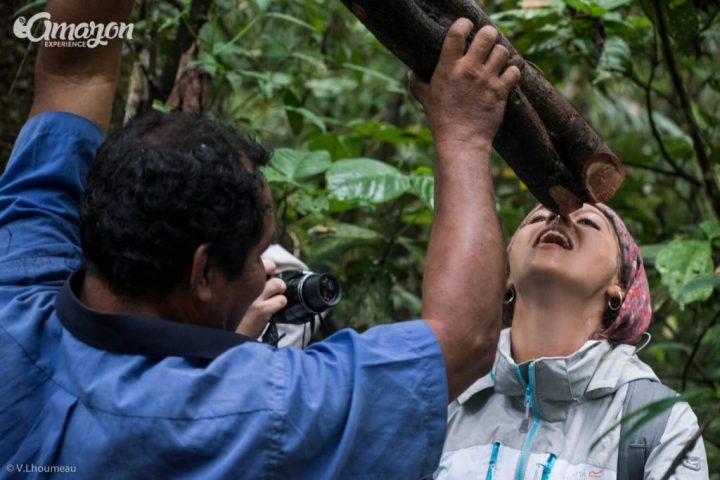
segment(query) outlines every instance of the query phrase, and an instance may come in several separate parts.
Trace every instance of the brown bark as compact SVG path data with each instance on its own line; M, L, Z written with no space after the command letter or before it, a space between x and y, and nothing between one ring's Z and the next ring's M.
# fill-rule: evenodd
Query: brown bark
M197 34L202 26L207 20L208 11L212 3L212 0L192 0L190 4L190 9L187 18L180 21L172 47L163 66L162 72L158 84L152 93L152 98L164 100L169 96L171 91L175 84L176 75L178 71L182 55L195 43ZM182 9L182 4L178 4L177 7Z
M186 113L199 114L207 110L212 94L212 78L208 72L201 66L196 66L191 68L187 68L188 63L197 57L200 51L199 42L195 42L182 56L179 66L174 85L168 98L165 103L171 108L176 111L181 111Z
M522 73L521 81L506 110L505 120L494 143L495 148L539 200L548 207L565 212L572 211L584 201L607 201L619 187L626 174L623 166L598 135L572 106L533 68L520 57L506 38L501 35L498 41L512 53L510 63L518 66ZM460 17L470 18L477 28L492 24L488 16L471 0L341 0L388 49L425 80L429 80L435 67L446 32L453 21Z

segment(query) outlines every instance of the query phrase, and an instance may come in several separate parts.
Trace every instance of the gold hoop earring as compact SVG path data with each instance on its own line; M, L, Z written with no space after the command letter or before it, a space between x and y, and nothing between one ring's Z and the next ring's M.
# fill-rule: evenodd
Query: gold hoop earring
M615 297L610 297L608 300L608 308L612 311L618 311L621 307L623 303L624 299L623 293L621 292L620 291L619 299L616 304L613 304L613 299L617 298Z
M513 287L511 287L506 291L503 303L507 305L513 303L515 299L515 291Z

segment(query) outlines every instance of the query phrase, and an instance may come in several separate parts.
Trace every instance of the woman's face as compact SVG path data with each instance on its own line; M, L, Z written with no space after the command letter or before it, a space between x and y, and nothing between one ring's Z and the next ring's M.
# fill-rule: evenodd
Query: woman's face
M510 272L510 282L519 291L528 288L547 288L554 282L568 288L568 292L575 291L584 295L593 296L601 292L605 293L609 287L618 284L618 270L619 244L613 228L606 216L598 208L585 203L582 208L565 217L560 217L545 208L538 208L528 216L527 223L519 228L514 237L509 254Z

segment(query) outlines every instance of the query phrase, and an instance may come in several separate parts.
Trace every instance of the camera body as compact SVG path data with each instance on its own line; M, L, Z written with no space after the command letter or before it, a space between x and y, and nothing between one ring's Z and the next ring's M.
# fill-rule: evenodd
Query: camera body
M287 287L285 293L287 304L284 308L273 315L272 321L279 323L303 324L313 319L315 315L322 313L338 304L342 297L341 285L337 278L327 273L317 273L306 270L297 269L279 272L276 276L284 281Z

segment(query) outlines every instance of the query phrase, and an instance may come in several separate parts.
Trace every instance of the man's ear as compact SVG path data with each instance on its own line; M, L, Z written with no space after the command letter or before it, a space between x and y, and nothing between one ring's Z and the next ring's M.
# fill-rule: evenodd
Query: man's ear
M213 268L209 265L209 252L210 244L204 243L197 247L194 253L191 267L190 278L190 289L194 296L202 302L207 302L211 301L213 296L212 283L215 272Z

